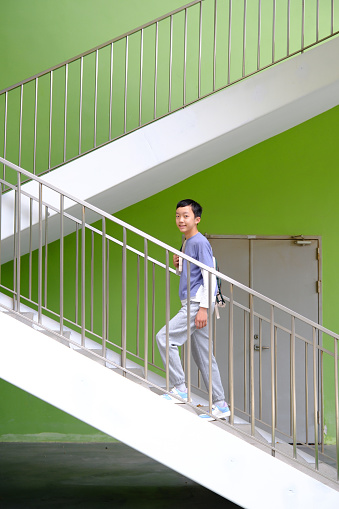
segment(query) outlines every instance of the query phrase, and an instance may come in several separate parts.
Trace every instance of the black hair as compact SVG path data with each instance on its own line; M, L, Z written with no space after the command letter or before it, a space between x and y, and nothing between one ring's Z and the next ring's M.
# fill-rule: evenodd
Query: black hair
M201 217L202 213L202 209L203 210L200 204L195 201L191 199L186 199L178 202L176 209L183 207L190 206L191 206L193 212L195 217Z

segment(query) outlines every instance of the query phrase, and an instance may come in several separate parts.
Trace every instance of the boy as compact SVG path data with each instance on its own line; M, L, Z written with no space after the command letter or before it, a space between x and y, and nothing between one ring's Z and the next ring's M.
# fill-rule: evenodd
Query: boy
M191 263L190 268L190 300L191 344L192 355L202 375L205 384L208 389L209 382L209 351L208 310L209 303L208 292L208 273ZM180 397L183 401L187 403L187 390L185 382L185 377L180 358L178 348L186 342L187 338L187 261L173 254L173 263L180 275L179 294L182 306L178 314L169 321L169 374L170 382L173 386L171 393ZM185 241L182 249L185 254L208 266L213 268L213 258L212 249L208 241L197 229L201 218L202 208L195 200L187 199L179 202L176 208L176 225L185 236ZM224 418L230 415L230 411L225 399L219 371L215 358L212 355L212 397L213 405L212 414L219 418ZM166 367L166 325L158 333L156 339L163 363ZM164 398L176 403L181 401L166 394ZM210 418L205 415L200 417Z

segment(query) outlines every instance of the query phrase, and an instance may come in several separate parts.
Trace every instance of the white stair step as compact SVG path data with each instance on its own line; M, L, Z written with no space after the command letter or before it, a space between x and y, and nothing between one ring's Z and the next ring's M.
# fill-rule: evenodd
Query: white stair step
M19 314L9 311L4 311L5 314L16 319L17 320L28 325L32 327L33 325L30 320L34 320L35 313L33 312L22 312Z
M68 347L70 346L70 344L68 340L70 339L71 335L71 331L64 331L63 333L63 337L59 337L60 332L56 330L54 331L48 331L44 329L39 329L39 331L45 335L54 339L60 343Z

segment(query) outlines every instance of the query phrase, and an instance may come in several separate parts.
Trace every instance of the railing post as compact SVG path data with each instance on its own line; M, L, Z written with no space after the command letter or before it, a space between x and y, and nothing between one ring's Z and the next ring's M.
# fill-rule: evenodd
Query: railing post
M122 348L121 353L121 366L126 369L126 327L127 321L126 312L127 300L126 295L127 287L126 289L127 283L127 257L126 250L127 240L126 229L127 228L123 227L123 238L122 261L122 306L121 329L121 336L122 334L121 344ZM125 374L125 372L122 373Z
M107 329L107 324L106 313L107 311L106 307L107 283L106 271L107 267L106 252L106 220L104 216L102 219L102 356L106 359L106 351ZM91 291L93 294L93 287Z
M52 141L52 125L53 105L53 71L51 71L50 74L50 99L49 120L49 146L48 165L48 169L52 168L51 167L51 161Z
M187 356L186 354L187 362L186 361L187 369L187 396L189 402L191 399L191 294L190 290L191 280L191 263L187 261Z
M86 322L85 323L86 302L85 300L86 296L85 288L86 290L86 270L85 259L86 239L85 234L86 236L85 212L85 208L83 205L82 210L82 221L81 244L81 345L85 346Z
M229 313L229 373L228 372L229 379L229 401L231 413L230 422L232 426L234 423L234 299L234 291L233 284L230 283L230 290Z
M271 442L271 447L272 456L275 456L275 438L276 418L276 414L275 383L275 335L274 312L274 307L275 306L271 305L270 326L270 337L271 359L271 419L272 423Z
M148 246L147 239L144 239L144 376L147 380L148 372Z
M291 405L292 411L292 426L293 448L293 458L297 459L297 449L296 444L297 440L296 417L296 389L295 366L295 318L292 314L291 319L291 389L292 407Z
M16 280L16 292L17 296L16 303L16 310L20 313L20 300L21 286L20 288L21 280L21 176L19 171L17 174L17 201L16 199L17 207L17 243L16 247L17 251L17 258L16 269L17 273Z
M39 187L39 240L38 263L38 323L41 324L42 322L42 185L40 182Z
M68 94L68 64L66 64L65 69L65 89L64 110L64 148L63 161L65 162L66 161L66 157L67 137L67 122Z
M169 259L169 253L166 249L166 364L165 368L166 372L166 390L169 391L169 331L170 311L170 294Z
M212 305L213 301L212 292L214 289L212 291L212 275L209 271L208 276L208 283L209 293L208 300L209 304L208 311L208 322L209 344L209 385L208 389L209 403L209 412L212 413L212 406L213 402L212 397L213 384L212 375L212 365L213 343L213 325L212 318L213 320L212 309Z
M315 434L314 438L315 448L315 469L318 470L319 468L318 441L319 441L318 432L318 402L317 379L317 342L316 331L315 327L312 328L313 334L313 381L314 403L314 434Z
M44 307L47 308L47 296L48 264L48 213L48 208L49 207L45 206L45 229L44 256L45 261L44 266Z
M61 193L60 198L60 333L62 336L63 332L64 310L64 197Z
M81 155L82 137L82 114L83 94L83 69L84 57L81 57L80 62L80 87L79 108L79 141L78 154Z
M143 70L143 33L144 35L143 29L141 29L140 40L140 67L139 88L139 127L141 126L142 122L142 100Z
M250 294L250 323L249 332L250 336L249 340L249 344L250 352L249 350L250 370L250 411L251 431L251 435L254 436L255 434L255 401L254 378L254 317L253 300L253 296L254 295Z
M38 78L36 78L35 81L35 98L34 119L34 141L33 162L33 172L35 175L36 171L36 159L37 139L37 120L38 100Z

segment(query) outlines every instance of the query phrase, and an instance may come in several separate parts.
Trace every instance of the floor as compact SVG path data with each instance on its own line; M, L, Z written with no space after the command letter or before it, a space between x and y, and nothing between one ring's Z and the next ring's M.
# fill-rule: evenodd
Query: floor
M185 509L204 509L209 506L218 509L235 509L239 507L188 479L121 443L91 443L87 444L67 443L0 443L0 509L37 509L46 508L50 509L62 507L66 509L80 508L85 509L117 508L130 509Z

